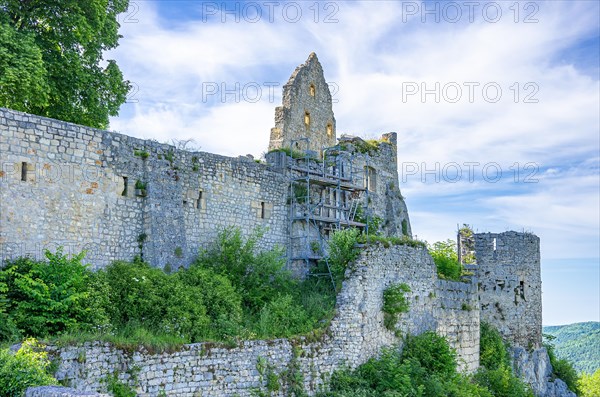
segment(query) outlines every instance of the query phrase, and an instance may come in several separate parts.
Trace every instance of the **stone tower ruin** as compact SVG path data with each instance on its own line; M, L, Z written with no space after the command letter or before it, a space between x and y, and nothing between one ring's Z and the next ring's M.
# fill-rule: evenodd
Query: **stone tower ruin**
M503 336L511 345L524 347L529 349L540 347L542 342L542 311L541 288L540 251L540 238L532 234L511 231L502 233L486 233L474 234L474 241L476 264L475 268L478 281L481 310L480 319L491 324L500 331Z
M292 147L292 142L304 138L311 138L308 149L319 153L325 147L330 147L336 145L336 123L332 108L332 99L328 84L325 80L322 67L314 51L309 56L306 62L295 69L288 81L283 87L283 104L275 109L275 127L271 129L269 151L277 149ZM294 142L295 149L306 149L298 142Z

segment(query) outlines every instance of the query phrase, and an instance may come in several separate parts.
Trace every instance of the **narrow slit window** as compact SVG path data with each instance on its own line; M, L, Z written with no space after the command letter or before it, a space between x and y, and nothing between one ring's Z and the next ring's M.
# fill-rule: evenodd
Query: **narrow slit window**
M305 112L304 119L304 123L306 128L309 128L310 126L310 114L309 112Z
M310 96L315 97L316 89L315 90L315 85L311 83L309 87L309 92Z
M125 197L128 196L128 177L123 177L123 189L121 195Z
M497 241L495 237L493 240L493 251L496 251L497 247Z
M265 219L266 215L265 208L265 202L261 202L261 219Z
M21 181L27 181L28 171L28 163L26 162L22 162L21 167Z
M330 139L333 135L333 128L331 123L328 123L326 129L327 135Z
M202 205L203 193L204 192L200 191L199 190L198 197L196 204L196 208L198 209L202 209Z

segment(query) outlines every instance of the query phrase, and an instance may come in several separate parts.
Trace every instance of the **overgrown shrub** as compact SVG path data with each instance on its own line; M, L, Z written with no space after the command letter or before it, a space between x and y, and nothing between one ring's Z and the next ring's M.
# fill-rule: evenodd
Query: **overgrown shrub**
M159 269L151 267L139 259L131 263L125 262L116 262L110 265L106 269L98 271L95 276L97 286L102 285L102 290L107 292L108 298L105 309L109 315L111 324L118 329L143 327L160 334L168 334L177 336L189 342L202 340L210 326L210 320L206 313L206 309L203 299L203 287L186 285L177 275L168 275Z
M329 241L329 262L331 270L338 288L340 287L347 266L358 258L360 251L356 246L359 234L359 230L355 228L347 228L333 233Z
M77 343L89 340L105 340L127 350L143 345L150 350L172 349L184 343L207 341L235 342L240 339L287 337L299 334L313 334L314 329L326 327L334 312L335 293L328 278L310 277L303 281L296 280L284 269L285 261L280 249L259 252L255 247L261 234L257 232L245 239L238 229L227 229L220 233L217 241L211 249L202 253L193 265L168 274L145 263L139 256L131 262L117 261L102 270L91 272L81 262L83 254L68 259L59 249L56 254L47 253L48 262L37 262L29 258L16 259L0 271L0 340L14 340L22 334L57 338L58 343Z
M418 361L420 365L428 371L443 376L448 376L452 374L456 371L456 353L449 346L446 340L433 332L426 332L418 336L411 336L407 338L403 353L403 358L408 359L412 358Z
M565 382L570 390L577 394L580 394L578 382L579 377L571 362L566 359L559 359L556 355L554 346L551 342L554 337L550 337L550 335L544 335L547 341L544 345L547 350L553 370L552 374L554 378L559 378Z
M409 302L405 295L407 293L411 291L409 286L404 283L391 286L385 289L383 293L383 303L382 310L384 313L384 325L389 330L394 330L399 314L407 312L409 309Z
M472 382L466 377L457 373L455 355L443 338L431 332L427 332L419 336L411 337L408 341L402 353L397 349L384 349L378 358L372 358L353 371L347 369L336 371L332 376L330 384L330 391L319 394L320 397L378 397L382 396L391 397L426 397L457 396L466 397L470 396L491 397L490 391Z
M592 375L585 373L582 374L578 383L578 388L580 391L580 397L600 397L600 369L597 369Z
M106 384L107 390L112 396L117 397L136 397L137 393L133 389L132 387L119 380L116 373L109 376L104 379Z
M485 322L481 322L480 327L480 365L490 370L494 370L504 366L505 367L510 367L510 359L508 349L501 336L498 330Z
M490 370L485 368L480 369L475 375L475 379L478 384L485 387L492 392L494 397L534 397L532 392L523 381L514 375L511 368L502 364L499 368Z
M482 322L480 326L480 368L474 378L477 383L491 391L494 397L533 397L533 394L526 384L514 375L511 365L508 349L508 345L504 342L499 331L487 323Z
M310 317L301 305L295 302L291 295L286 294L279 296L271 301L260 310L257 327L258 337L268 337L272 335L277 335L281 337L289 337L298 334L302 334L311 331L314 327L316 319Z
M211 319L211 326L206 335L207 339L223 340L227 340L238 334L242 325L243 318L242 301L242 297L236 290L228 278L220 274L215 273L212 269L204 268L196 264L185 270L181 270L177 274L184 284L200 290L202 295L202 301L206 308L206 315Z
M28 387L50 385L54 385L58 383L55 379L46 372L50 362L47 357L47 353L43 351L43 347L34 339L26 339L22 344L20 349L14 355L7 349L0 349L0 395L4 397L21 397Z
M450 240L436 242L432 245L428 246L429 251L433 259L437 269L438 275L441 278L459 281L463 272L463 266L459 263L456 248L456 242Z
M385 248L389 248L393 245L401 245L408 246L416 248L425 248L427 244L422 241L414 239L412 237L404 235L400 237L393 236L389 237L382 236L376 235L369 235L361 234L358 238L358 243L366 243L371 244L378 243L382 244Z
M263 231L258 231L245 239L238 228L227 228L218 235L217 241L212 248L204 252L199 256L196 265L205 268L210 268L216 273L227 277L238 292L242 297L242 303L247 310L257 312L268 302L276 298L281 291L289 290L293 282L291 275L285 268L285 258L281 249L257 252L256 247L258 240L262 237Z
M8 299L6 296L8 289L6 283L0 281L0 342L12 341L18 338L20 333L16 325L10 316L6 313L6 309L8 305Z
M21 258L7 263L5 267L0 270L0 280L5 286L5 309L12 322L26 335L40 337L59 334L66 331L84 330L99 325L105 324L107 320L102 308L98 306L94 290L90 286L89 280L91 273L86 266L81 263L85 253L69 257L59 248L54 254L48 251L44 252L48 261L36 261L30 258Z
M483 368L473 377L457 373L456 355L444 338L432 332L426 332L420 335L408 337L401 353L399 349L383 349L378 358L373 358L352 371L347 369L337 371L332 375L329 392L319 393L319 397L347 397L351 396L372 397L390 396L397 397L440 397L444 396L469 397L533 397L532 393L521 380L515 377L504 361L505 351L498 348L496 333L490 333L494 343L483 342L486 346L498 356L491 360L498 367L494 369Z

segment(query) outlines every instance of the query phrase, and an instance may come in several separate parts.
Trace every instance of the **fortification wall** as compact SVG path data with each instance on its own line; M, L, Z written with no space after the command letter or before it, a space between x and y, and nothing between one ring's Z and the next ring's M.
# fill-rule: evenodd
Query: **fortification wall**
M444 280L438 280L436 285L439 298L435 307L435 316L437 320L436 332L446 338L450 344L457 350L459 357L459 368L463 371L471 373L476 371L479 366L480 338L480 325L479 304L477 292L477 284L474 280L469 283Z
M396 335L418 334L428 330L445 331L470 369L477 368L477 359L471 353L471 340L478 344L478 331L459 325L470 312L457 308L461 299L472 302L477 299L471 288L461 286L465 283L438 282L432 260L425 249L400 246L388 248L373 246L364 251L358 260L347 272L347 278L339 295L336 314L324 336L317 342L302 338L291 340L286 339L246 341L233 348L210 343L187 345L179 352L155 354L145 351L127 352L99 342L70 347L52 348L54 354L60 356L60 365L55 377L80 390L88 391L104 390L103 378L118 373L119 380L135 385L140 396L156 396L162 389L170 396L196 396L201 390L202 396L250 396L255 389L266 390L266 376L259 362L263 362L276 374L282 386L280 392L272 395L286 396L288 391L284 386L285 379L292 375L301 375L303 387L312 394L325 384L333 371L344 365L355 367L377 354L382 347L402 343ZM410 302L410 311L399 316L398 333L384 328L382 308L383 292L387 287L400 283L407 283L412 291L406 295Z
M391 132L382 135L377 145L377 149L368 152L368 158L357 157L356 167L363 169L366 183L368 175L369 201L369 207L372 211L374 216L380 217L383 221L381 225L383 234L389 236L413 236L406 204L400 190L397 157L397 133Z
M477 263L475 267L479 284L479 290L481 310L481 321L486 321L498 329L506 340L512 345L528 348L537 348L541 346L542 338L542 313L540 259L540 241L538 237L529 233L519 233L511 231L502 233L489 233L475 234L475 255Z
M265 227L264 248L287 244L286 182L284 176L245 157L232 158L201 152L187 152L168 145L0 108L0 260L26 255L42 258L44 250L64 246L66 252L73 253L88 250L86 260L97 268L105 266L115 260L129 260L141 253L153 266L174 268L190 263L200 249L214 240L218 231L227 226L239 226L244 233L250 233L257 227ZM136 181L145 185L145 191L136 192Z

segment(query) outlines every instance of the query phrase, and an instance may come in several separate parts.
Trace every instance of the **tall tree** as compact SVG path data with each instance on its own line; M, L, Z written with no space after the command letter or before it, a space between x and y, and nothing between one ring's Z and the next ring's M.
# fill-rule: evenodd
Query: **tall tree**
M0 0L0 106L99 128L107 128L109 116L117 115L120 105L125 102L130 86L129 81L125 81L121 72L114 60L103 60L103 52L117 47L120 36L117 14L127 11L129 0Z

